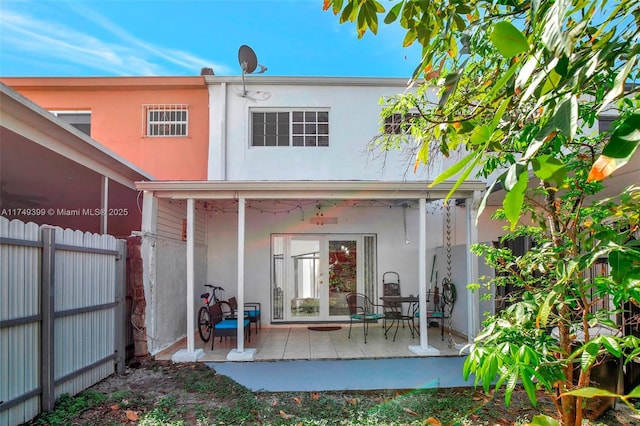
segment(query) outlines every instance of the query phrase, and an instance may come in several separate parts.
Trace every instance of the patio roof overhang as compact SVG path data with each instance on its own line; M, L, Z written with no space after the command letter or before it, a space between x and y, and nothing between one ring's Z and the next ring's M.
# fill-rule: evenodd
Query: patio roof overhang
M244 311L245 227L246 200L310 199L321 200L333 199L338 200L418 200L420 218L426 218L426 202L436 200L445 199L454 186L455 182L444 182L430 189L431 181L225 181L154 181L150 182L136 182L136 188L144 193L144 204L151 203L153 198L187 200L186 240L187 248L187 349L176 353L172 359L177 362L184 361L194 361L202 356L202 349L195 351L194 340L195 326L194 321L195 309L194 305L195 249L194 239L195 227L195 203L200 200L238 200L238 311ZM426 292L426 219L419 221L419 251L418 266L420 287L419 291L420 321L420 345L409 347L412 352L424 355L438 355L439 351L428 345L427 337ZM466 181L456 188L449 198L467 200L467 246L477 242L477 230L473 224L480 201L480 195L486 188L485 183L478 181ZM237 340L238 347L229 353L227 360L252 361L255 349L244 350L244 329L241 323L242 317L238 315ZM479 324L475 316L478 295L473 295L468 298L469 319L469 336L474 336ZM468 283L477 281L477 259L471 259L471 250L468 250L467 261ZM153 218L143 218L143 232Z
M151 192L158 198L207 200L220 199L339 199L369 200L370 199L417 200L421 199L434 200L446 198L455 183L447 181L430 188L431 181L276 181L153 181L149 182L135 182L138 190ZM479 181L465 181L450 196L454 199L467 199L486 189L486 183Z

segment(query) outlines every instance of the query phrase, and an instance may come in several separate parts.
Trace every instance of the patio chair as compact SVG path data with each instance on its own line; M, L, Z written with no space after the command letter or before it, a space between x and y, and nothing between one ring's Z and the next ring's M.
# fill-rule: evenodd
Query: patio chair
M213 350L214 346L215 337L220 335L220 341L222 341L222 337L233 337L237 335L237 319L225 318L219 301L211 306L211 312L212 332L213 332L211 349ZM245 318L243 321L245 333L244 334L246 340L250 341L250 320Z
M244 313L246 318L248 316L250 322L255 324L256 334L258 331L258 326L259 324L261 329L261 310L259 302L244 302ZM235 297L231 297L228 301L230 305L234 314L237 310L237 300Z
M385 333L385 338L387 338L388 332L393 326L395 323L396 327L393 340L394 342L396 338L400 323L404 329L406 322L411 331L412 337L414 337L415 322L413 320L412 310L415 310L413 306L408 306L408 312L404 313L402 303L397 303L385 301L383 303L385 322L384 321ZM392 271L388 271L383 274L383 292L384 296L401 296L399 273ZM391 322L387 328L387 321Z
M350 338L353 321L360 321L363 323L364 343L367 343L368 325L371 322L376 322L381 319L384 319L384 315L376 312L375 308L382 306L373 303L366 295L359 293L352 292L352 293L347 294L346 298L350 315L350 325L348 338Z
M384 296L401 296L400 286L400 282L399 273L392 271L388 271L383 274L383 290Z

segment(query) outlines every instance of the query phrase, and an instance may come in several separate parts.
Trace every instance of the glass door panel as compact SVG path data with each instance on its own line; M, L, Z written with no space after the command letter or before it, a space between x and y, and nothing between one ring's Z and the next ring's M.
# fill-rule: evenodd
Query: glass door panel
M356 292L358 288L357 240L329 240L328 244L329 264L329 284L328 288L329 316L332 317L349 315L346 299L346 295L351 292Z
M345 295L351 292L367 292L369 287L375 288L375 251L370 247L375 247L375 239L370 239L373 243L368 245L365 235L294 234L296 235L273 235L271 258L272 321L345 321L349 319L349 313Z
M289 301L290 317L295 318L305 318L309 319L320 316L321 280L324 275L320 269L320 240L316 239L296 239L292 238L290 242L290 258L292 270L292 276Z

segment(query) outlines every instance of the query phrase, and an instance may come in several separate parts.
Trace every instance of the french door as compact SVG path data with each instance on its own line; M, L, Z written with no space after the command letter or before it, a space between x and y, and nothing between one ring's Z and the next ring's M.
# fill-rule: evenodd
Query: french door
M349 312L345 296L351 292L364 292L366 279L366 263L372 263L374 256L362 255L363 235L341 234L337 235L297 234L295 235L272 235L272 320L277 321L315 322L322 321L336 321L348 319Z

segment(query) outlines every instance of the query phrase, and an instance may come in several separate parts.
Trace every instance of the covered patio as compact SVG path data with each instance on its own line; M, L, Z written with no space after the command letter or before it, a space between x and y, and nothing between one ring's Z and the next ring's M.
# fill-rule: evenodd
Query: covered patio
M418 344L420 340L419 336L412 337L408 329L400 327L394 342L392 329L386 340L381 323L370 325L366 345L364 342L362 324L354 325L349 339L349 324L329 324L342 328L331 331L313 331L304 324L264 326L257 333L252 329L250 341L245 342L245 349L255 349L254 361L313 360L329 360L372 359L418 357L416 353L408 349L410 346ZM214 349L211 349L211 341L204 344L196 332L194 340L195 349L204 351L199 361L204 362L226 362L228 353L237 348L236 338L215 338ZM466 343L466 339L458 335L449 335L446 322L443 338L440 327L428 327L428 340L430 345L438 350L440 356L460 356L460 344ZM171 360L174 354L187 349L187 339L185 338L155 356L156 360Z
M466 284L478 281L478 260L468 248L479 240L475 221L481 193L486 188L483 182L465 182L450 195L465 215L456 225L464 236L460 254L464 267L457 267L455 272L459 275L459 303L454 328L462 334L450 348L427 323L427 296L432 258L428 250L435 250L433 234L442 233L436 226L427 245L427 203L439 203L446 198L454 182L446 182L429 189L429 182L331 181L260 181L254 182L214 181L188 182L174 181L137 182L137 189L143 191L143 253L152 252L146 256L149 267L160 265L160 252L154 251L161 241L157 239L162 221L159 217L163 201L176 206L176 223L182 222L184 249L179 249L168 259L172 262L183 253L186 258L183 278L179 277L181 267L172 268L173 279L183 283L185 332L170 349L154 355L158 357L170 357L174 362L206 360L246 361L284 359L331 359L457 355L460 348L478 332L480 319L479 294L466 291ZM324 227L304 230L304 235L342 235L365 232L377 237L378 252L371 255L383 262L394 256L394 265L402 263L413 287L405 287L404 294L416 294L418 301L416 328L421 331L413 339L409 333L399 332L396 341L385 339L380 327L372 326L365 346L361 329L356 328L348 340L348 326L332 332L316 332L292 318L288 323L273 316L274 303L270 295L274 270L270 260L274 254L270 238L281 233L296 235L307 222ZM258 334L252 333L251 342L245 341L244 329L239 318L236 338L216 343L214 351L199 341L196 331L196 313L199 306L203 276L231 284L231 292L224 295L237 297L238 312L244 311L245 301L261 302L263 330ZM342 215L337 225L333 216L310 217L309 205L331 203ZM377 302L381 293L381 278L386 266L376 266L369 279L370 297ZM263 206L280 204L296 205L286 211L280 222L275 222ZM166 311L150 311L154 321L159 322ZM391 221L383 216L392 209L398 212ZM230 203L234 209L225 210L218 207ZM360 209L365 203L378 209ZM168 302L157 299L158 306ZM171 309L180 301L173 299ZM184 220L177 218L184 213Z

